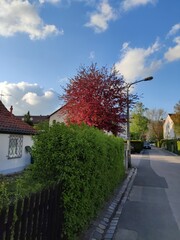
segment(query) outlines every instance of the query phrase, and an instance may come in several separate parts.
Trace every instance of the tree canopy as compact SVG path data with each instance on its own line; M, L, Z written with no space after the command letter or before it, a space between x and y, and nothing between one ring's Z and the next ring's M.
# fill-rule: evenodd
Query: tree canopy
M176 136L180 136L180 99L178 103L176 103L176 106L175 104L174 108L175 113L173 117L174 124L174 128Z
M148 129L148 120L146 116L145 118L145 113L147 109L144 107L143 103L139 102L137 103L136 103L135 107L131 114L131 124L130 126L131 138L135 140L144 140L146 137L146 133Z
M146 112L146 115L149 121L148 128L148 139L152 141L160 140L163 139L163 128L164 120L166 113L163 109L151 109Z
M29 111L28 110L27 114L24 115L24 122L25 122L31 126L33 126L33 121L31 120L31 116Z
M175 104L174 109L175 113L179 113L180 115L180 99L179 102Z
M126 121L126 116L127 98L125 84L123 77L114 69L110 71L105 67L98 69L96 64L92 64L88 67L81 66L79 69L76 76L70 79L70 82L65 89L65 93L62 97L65 103L63 110L66 115L69 122L72 123L80 124L83 122L88 125L97 127L97 128L111 132L116 135L123 131L123 126Z

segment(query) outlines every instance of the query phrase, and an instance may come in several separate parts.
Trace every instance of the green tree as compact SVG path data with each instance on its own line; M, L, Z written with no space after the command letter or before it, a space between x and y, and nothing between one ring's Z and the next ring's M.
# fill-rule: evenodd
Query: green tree
M148 109L144 107L143 103L139 102L137 103L136 103L135 107L131 114L131 124L130 126L131 138L135 140L144 140L146 137L146 133L148 129L148 120L146 116L145 118L145 113L147 110Z
M174 112L177 113L179 113L180 115L180 99L179 102L175 104L174 108Z
M163 109L151 109L146 112L146 117L148 118L149 122L148 127L148 131L147 136L148 140L153 141L158 141L162 139L163 139L163 126L166 113Z
M173 117L174 125L174 130L177 137L179 137L180 135L180 99L178 103L176 103L176 105L174 107L174 111L175 113Z
M174 119L173 117L174 123L174 129L176 137L177 138L179 138L180 134L180 114L175 114Z
M45 121L40 122L34 126L35 129L39 131L44 131L49 129L49 123L46 119Z
M31 126L33 126L33 121L31 119L30 113L28 110L27 114L24 115L24 122L25 122Z

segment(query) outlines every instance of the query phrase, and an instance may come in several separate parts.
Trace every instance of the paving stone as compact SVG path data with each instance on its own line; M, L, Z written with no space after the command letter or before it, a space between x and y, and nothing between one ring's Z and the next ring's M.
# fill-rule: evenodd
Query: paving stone
M102 238L102 234L96 231L95 231L93 235L93 239L94 238L97 240L101 240Z
M104 221L102 221L99 223L106 227L108 226L108 223Z
M104 229L107 227L101 224L98 225L99 228L104 230Z
M112 213L113 211L113 209L109 208L108 207L108 212Z
M109 225L112 226L116 226L118 224L114 222L113 222Z
M118 221L118 219L113 219L112 218L111 223L117 223Z
M116 229L116 226L110 226L109 229Z
M113 234L115 231L115 229L108 229L107 234L110 234L108 233Z
M98 227L97 226L96 231L99 232L101 234L105 233L104 232L104 230Z
M109 219L107 218L103 218L104 221L108 223L109 221Z
M109 219L110 218L112 214L108 213L105 215L106 216L104 217Z

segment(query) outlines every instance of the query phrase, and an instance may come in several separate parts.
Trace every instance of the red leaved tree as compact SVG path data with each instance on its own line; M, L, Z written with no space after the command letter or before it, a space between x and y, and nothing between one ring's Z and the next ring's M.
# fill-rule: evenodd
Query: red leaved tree
M65 89L65 93L62 97L65 103L63 110L69 122L79 124L84 123L88 125L97 127L97 128L111 132L116 135L122 131L122 127L126 121L126 110L127 102L125 84L123 77L118 75L117 71L113 70L109 71L104 67L98 69L96 64L93 64L89 67L80 67L76 76L70 79L70 82Z

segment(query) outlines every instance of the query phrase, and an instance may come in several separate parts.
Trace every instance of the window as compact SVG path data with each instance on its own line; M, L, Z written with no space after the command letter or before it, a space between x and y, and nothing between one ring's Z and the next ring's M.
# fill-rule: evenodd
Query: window
M22 155L23 140L23 136L19 135L10 135L9 140L8 158L20 158Z

